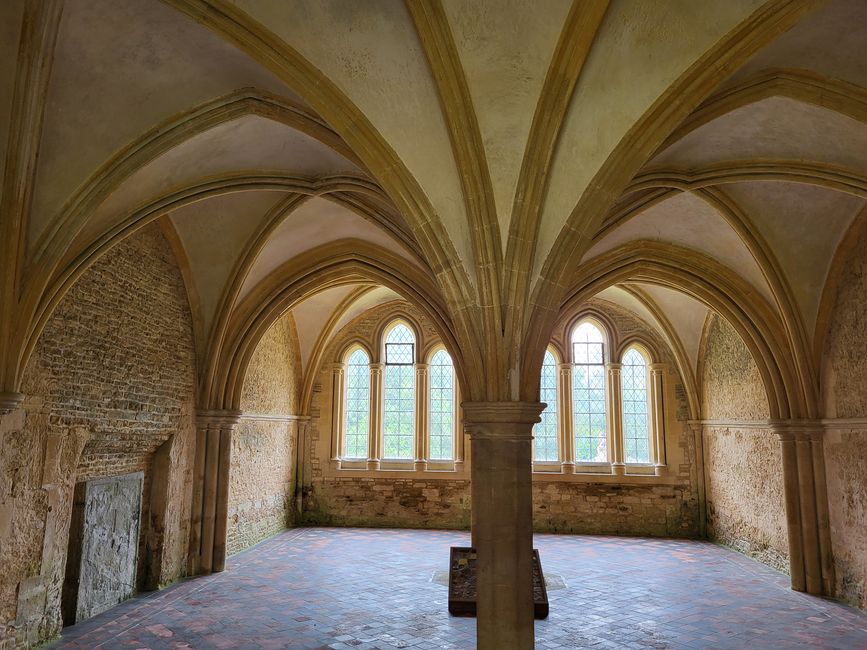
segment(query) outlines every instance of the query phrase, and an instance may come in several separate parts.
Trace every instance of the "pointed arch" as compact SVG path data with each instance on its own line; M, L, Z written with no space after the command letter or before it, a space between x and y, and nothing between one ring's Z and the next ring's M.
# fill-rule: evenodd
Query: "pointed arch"
M791 349L795 344L787 337L782 322L771 306L751 292L747 283L711 258L682 247L650 241L637 241L624 245L591 261L568 290L560 311L568 313L592 296L611 285L633 280L675 289L693 297L725 317L736 329L746 343L758 366L769 397L771 417L783 419L793 417L816 418L817 407L816 386L809 378L799 375L793 366L793 358L804 353ZM543 353L539 353L528 361L522 375L527 391L536 390L538 378L534 377ZM535 341L527 345L529 350L545 348Z

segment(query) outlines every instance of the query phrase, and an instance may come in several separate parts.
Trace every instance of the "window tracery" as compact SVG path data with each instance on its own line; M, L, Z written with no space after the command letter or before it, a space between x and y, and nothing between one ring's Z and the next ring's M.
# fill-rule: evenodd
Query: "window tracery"
M369 357L362 349L357 348L349 353L346 363L346 376L345 415L346 419L344 433L344 457L355 459L368 458L368 439L370 427L370 380Z
M414 365L415 357L415 337L409 328L400 322L388 329L385 339L385 361L383 399L383 458L409 460L413 458L415 430L415 406L416 398Z

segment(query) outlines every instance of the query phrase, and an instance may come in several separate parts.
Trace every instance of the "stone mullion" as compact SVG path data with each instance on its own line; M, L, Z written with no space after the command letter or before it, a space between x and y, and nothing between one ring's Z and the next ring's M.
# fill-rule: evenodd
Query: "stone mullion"
M660 476L664 473L666 465L665 436L664 387L664 377L666 366L662 364L651 364L649 370L650 387L649 396L650 435L652 454L651 460L654 465L656 475Z
M463 417L461 402L460 387L455 376L454 393L454 402L453 406L455 415L454 422L454 446L455 444L454 463L455 471L460 472L464 470L465 463L468 458L468 451L465 447L465 436L462 423Z
M561 472L572 475L575 471L575 456L574 433L572 406L572 363L563 363L558 365L558 431L561 454Z
M427 460L430 455L430 425L429 418L430 406L429 383L429 364L416 364L415 369L416 408L415 419L415 453L414 470L419 471L427 470Z
M611 460L611 470L614 475L625 475L622 405L621 381L621 363L607 363L606 367L608 414L608 436L611 452L609 456Z
M380 466L383 433L382 428L383 398L383 377L384 363L370 363L370 427L368 443L368 454L367 469L372 470L378 470Z
M346 403L345 368L345 363L333 363L332 368L332 402L333 410L331 452L332 465L339 468L340 460L345 454L345 438L346 416L345 407Z

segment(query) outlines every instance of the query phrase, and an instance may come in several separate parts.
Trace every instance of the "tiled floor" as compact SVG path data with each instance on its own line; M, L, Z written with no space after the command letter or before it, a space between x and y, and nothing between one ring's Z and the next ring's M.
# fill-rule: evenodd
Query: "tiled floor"
M446 568L449 546L469 544L465 532L312 528L287 531L231 559L226 573L184 581L165 590L136 598L66 631L53 648L280 648L389 649L474 648L475 620L448 616L446 588L430 580L434 571ZM536 648L549 648L867 648L867 615L839 604L790 591L788 578L736 553L706 542L604 537L539 535L536 539L545 570L563 576L568 588L550 591L551 617L536 624Z

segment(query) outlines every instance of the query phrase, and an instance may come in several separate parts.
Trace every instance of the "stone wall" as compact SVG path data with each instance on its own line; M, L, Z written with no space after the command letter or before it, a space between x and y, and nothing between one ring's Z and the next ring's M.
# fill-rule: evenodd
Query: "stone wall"
M689 485L659 484L602 483L567 481L546 481L538 479L533 482L534 528L537 532L674 537L697 537L699 533L698 504L695 492Z
M757 366L745 344L733 327L722 316L710 315L706 328L702 348L703 357L700 361L701 372L700 383L702 396L703 414L704 419L735 420L765 420L770 416L766 392Z
M782 472L780 443L776 434L767 428L723 427L704 427L704 452L707 483L708 534L711 539L735 549L783 572L788 572L788 542Z
M23 408L3 418L0 432L0 530L0 639L15 637L20 645L55 635L61 626L60 607L74 484L81 480L144 471L144 490L139 575L142 585L149 574L159 585L181 576L186 560L191 483L195 365L191 320L185 288L172 251L155 224L113 248L78 280L49 319L25 371L22 390L28 397ZM160 482L173 498L161 500L162 512L150 512L153 453L172 439L177 446L163 465ZM148 539L161 547L158 555L145 548ZM162 528L148 538L152 521Z
M867 344L867 230L862 229L861 235L848 253L834 299L829 328L825 342L822 380L826 411L826 417L851 419L855 422L837 424L826 435L824 446L828 489L832 545L837 580L836 595L843 600L867 610L867 493L867 356L864 352Z
M721 423L705 425L703 431L704 466L706 478L708 535L711 539L736 549L782 571L788 571L788 548L780 444L778 438L766 424L769 413L767 399L758 369L747 348L735 330L722 317L712 316L706 330L703 352L701 385L705 419Z
M233 434L228 513L227 553L236 553L292 525L295 511L295 455L298 421L291 418L297 413L298 388L297 383L300 371L297 337L291 315L286 314L268 330L255 350L245 377L241 405L244 416Z
M437 342L436 332L419 312L404 302L386 304L361 314L338 333L324 354L310 411L316 415L310 423L306 445L303 514L305 524L467 529L470 523L469 462L456 472L443 475L436 472L337 470L331 464L332 424L331 364L351 341L372 342L377 331L397 315L407 316L420 327L422 348L429 348ZM695 438L682 421L687 417L680 381L671 356L660 337L630 313L604 301L593 301L593 308L604 312L624 340L637 334L654 347L671 369L666 378L666 431L669 471L665 477L601 477L534 474L534 526L540 532L560 532L694 537L700 534ZM554 335L563 337L563 330Z
M372 478L331 477L317 480L304 502L304 518L306 523L317 525L364 526L421 528L470 529L470 489L468 480L457 480L426 478L412 478L411 474L406 478Z
M691 490L677 485L643 485L582 482L537 478L533 483L534 527L537 532L620 535L647 535L665 537L694 537L698 535L697 503ZM307 524L316 525L470 529L470 482L465 479L438 479L425 476L414 478L325 478L315 482L304 503L304 519Z

